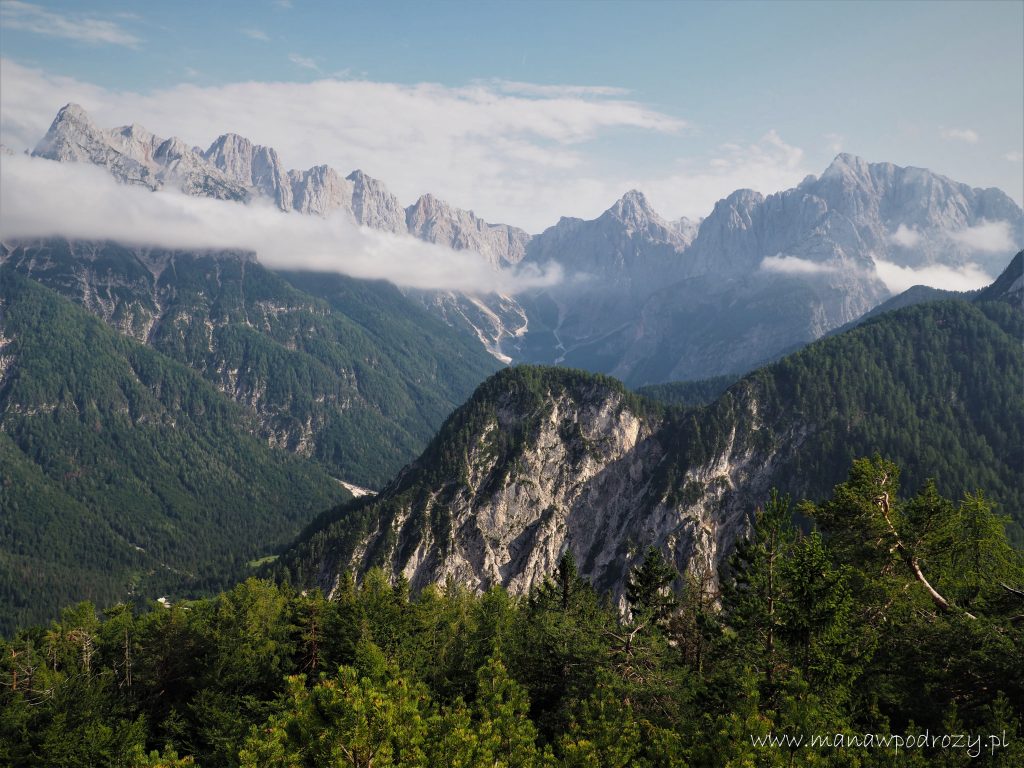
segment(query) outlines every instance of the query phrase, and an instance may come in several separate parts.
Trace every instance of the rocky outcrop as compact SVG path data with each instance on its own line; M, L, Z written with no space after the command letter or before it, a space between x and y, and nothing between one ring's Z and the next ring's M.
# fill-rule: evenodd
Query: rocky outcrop
M352 186L352 200L351 209L356 220L361 225L376 229L397 233L406 233L405 212L397 198L379 181L359 170L355 170L345 178Z
M330 592L344 570L362 572L375 564L408 579L414 589L449 580L480 591L498 583L516 594L524 594L550 574L566 548L574 553L582 573L599 588L621 598L626 576L648 546L659 546L680 571L692 570L714 581L720 563L747 528L753 503L767 488L774 463L747 438L758 428L756 402L747 404L743 431L733 430L713 455L673 473L665 469L679 464L680 439L672 433L679 427L611 380L560 369L515 369L501 372L480 388L474 398L451 417L426 453L359 514L354 513L326 532L327 546L316 535L284 558L293 564L321 551L315 567L319 584Z
M460 250L470 250L480 254L494 269L518 264L523 258L531 236L523 230L500 224L490 224L475 216L473 212L455 208L427 193L406 210L406 224L410 233L424 240Z

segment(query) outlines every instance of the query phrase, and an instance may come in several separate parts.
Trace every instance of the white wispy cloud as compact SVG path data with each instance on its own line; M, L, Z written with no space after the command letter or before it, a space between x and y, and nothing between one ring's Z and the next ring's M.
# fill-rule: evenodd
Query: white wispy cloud
M314 59L295 53L288 53L288 60L299 67L320 72L320 68Z
M115 22L81 14L62 14L51 11L38 5L17 0L0 0L0 26L10 30L26 31L41 35L67 39L93 44L110 44L136 48L140 42L139 38L129 32Z
M830 264L809 260L794 256L779 255L762 259L760 267L763 271L794 275L811 275L832 273L837 271L837 267Z
M254 27L244 27L239 31L245 36L258 41L269 41L270 39L269 35L262 30Z
M940 133L943 139L950 140L959 141L971 144L977 144L980 138L979 134L974 130L970 128L943 128Z
M1008 221L983 221L978 225L947 233L950 238L962 246L972 251L986 253L1009 252L1015 248Z
M1019 163L1024 161L1024 152L1016 151L1012 151L1004 154L1004 159L1005 159L1011 162Z
M922 237L921 233L913 227L907 227L905 224L901 223L890 237L893 242L905 248L911 248L918 244Z
M530 96L537 96L549 98L598 96L599 97L615 97L626 96L631 92L627 89L618 87L602 86L592 86L549 84L538 84L518 81L494 80L492 82L501 92Z
M60 236L77 239L112 240L128 244L187 249L237 249L255 252L260 262L272 268L338 272L358 278L388 280L398 285L421 289L459 290L471 293L503 292L508 294L556 283L562 275L558 267L492 270L482 257L470 251L457 251L413 238L359 227L344 213L326 218L281 212L266 201L248 204L194 197L171 191L151 192L144 188L119 184L103 169L85 164L67 164L19 155L4 158L4 172L0 180L0 238L9 239Z
M946 290L965 291L981 288L991 283L993 278L977 265L969 263L960 267L953 267L941 265L933 265L916 268L906 267L875 257L874 261L877 275L893 294L898 294L916 285L925 285Z

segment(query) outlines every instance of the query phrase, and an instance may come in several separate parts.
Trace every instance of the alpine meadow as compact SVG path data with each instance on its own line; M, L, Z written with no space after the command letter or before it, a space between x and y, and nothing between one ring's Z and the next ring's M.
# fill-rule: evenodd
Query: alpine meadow
M113 0L0 0L0 765L18 768L844 768L1024 766L1024 2L889 2L579 0L476 3L274 0L152 4Z

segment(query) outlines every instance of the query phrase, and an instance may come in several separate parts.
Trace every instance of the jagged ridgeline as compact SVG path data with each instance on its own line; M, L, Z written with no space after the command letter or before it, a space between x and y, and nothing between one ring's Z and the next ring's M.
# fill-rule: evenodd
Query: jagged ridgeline
M87 598L105 606L138 595L153 598L161 594L224 587L240 577L247 560L294 536L316 511L349 496L321 466L272 448L254 435L258 427L252 414L228 399L191 369L113 330L81 308L8 267L0 265L0 607L0 633L53 617L64 604Z
M343 276L302 273L286 275L270 271L245 254L188 252L123 247L115 244L53 240L19 245L0 251L9 266L86 307L116 329L195 370L220 391L255 414L259 435L273 445L316 460L338 479L378 488L419 452L445 418L499 364L474 340L461 335L382 282L358 281Z
M628 392L615 380L572 370L525 366L504 370L488 381L447 421L429 448L375 499L365 499L324 514L275 565L278 575L331 590L342 572L379 565L409 578L414 588L450 578L473 587L499 583L522 593L551 573L563 548L572 549L582 572L600 588L622 594L624 573L650 543L661 547L677 566L709 571L728 554L772 484L801 497L822 498L842 480L853 458L878 452L904 467L904 487L911 493L931 477L943 493L956 497L981 487L1013 521L1010 533L1018 544L1024 543L1024 398L1019 385L1024 378L1024 313L1020 310L1020 254L1005 276L976 300L939 301L900 309L809 347L741 379L710 406L670 409Z

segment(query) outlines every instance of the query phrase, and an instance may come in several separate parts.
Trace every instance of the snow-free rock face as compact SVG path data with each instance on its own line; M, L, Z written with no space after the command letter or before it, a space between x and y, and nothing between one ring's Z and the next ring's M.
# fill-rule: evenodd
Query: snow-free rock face
M407 578L414 589L449 579L476 590L499 584L516 594L524 594L552 573L563 551L572 550L584 576L621 598L627 574L649 545L661 548L680 571L690 569L713 582L722 560L747 528L752 498L765 490L772 462L732 434L712 458L675 474L664 471L677 460L669 424L615 382L561 369L507 369L482 385L471 401L452 416L424 455L386 488L365 513L337 523L338 530L325 532L332 544L311 571L313 550L300 545L284 559L320 576L319 585L330 591L346 569L360 573L375 565ZM362 531L350 528L363 520Z
M281 210L291 210L293 206L293 195L291 181L275 150L261 145L255 145L247 139L236 134L226 134L219 137L204 154L205 159L239 183L259 194L273 199Z
M136 124L105 132L96 127L84 109L75 104L68 104L59 111L49 130L33 151L33 155L62 162L82 162L103 167L122 183L137 184L155 190L169 185L188 194L239 201L247 199L249 194L245 187L224 174L206 160L199 151L176 138L161 139Z
M530 236L523 230L505 225L490 224L476 217L473 212L455 208L427 193L406 210L406 221L409 232L421 239L460 250L471 250L479 254L495 269L517 264L523 259Z
M397 233L407 232L405 221L405 212L397 198L380 181L369 176L360 170L355 170L345 178L353 187L351 208L357 222L366 227Z
M320 165L303 172L290 171L289 175L294 209L302 213L325 216L339 209L346 211L349 215L353 214L352 207L354 190L353 183L343 178L333 169L325 165Z
M32 154L61 162L83 162L103 167L122 182L141 185L155 190L160 185L149 165L114 147L110 138L94 124L83 108L76 104L68 104L59 111L46 134L35 147ZM154 148L151 136L145 151L140 141L140 154L151 154Z

